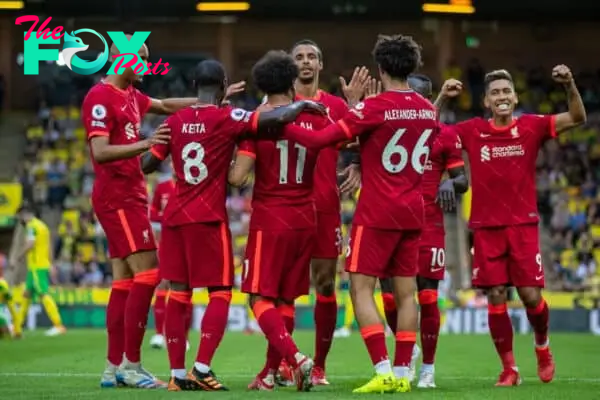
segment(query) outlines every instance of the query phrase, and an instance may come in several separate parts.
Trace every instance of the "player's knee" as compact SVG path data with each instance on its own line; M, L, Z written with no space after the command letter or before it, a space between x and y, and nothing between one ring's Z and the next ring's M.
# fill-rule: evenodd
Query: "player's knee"
M380 286L382 293L386 293L394 295L393 294L393 284L391 279L389 278L385 278L387 279L380 279Z
M517 291L521 300L523 304L526 308L534 308L542 301L542 296L541 289L536 287L523 287L521 288L517 288Z
M335 292L335 281L332 281L328 279L322 279L320 280L315 280L315 287L317 294L321 295L322 296L331 297Z
M425 290L436 290L437 292L439 280L432 279L419 276L417 278L417 288L419 292Z
M189 286L185 283L177 282L169 281L171 282L168 282L167 286L170 290L175 291L181 292L188 291L190 290ZM160 284L162 285L166 281L162 281Z
M503 304L507 302L508 298L508 294L507 287L503 286L496 286L488 289L487 291L488 303L495 305Z
M144 251L132 254L126 259L127 263L135 275L141 272L152 270L157 268L158 262L155 249L148 251Z
M158 285L157 288L157 290L165 290L169 289L170 286L168 281L163 279Z

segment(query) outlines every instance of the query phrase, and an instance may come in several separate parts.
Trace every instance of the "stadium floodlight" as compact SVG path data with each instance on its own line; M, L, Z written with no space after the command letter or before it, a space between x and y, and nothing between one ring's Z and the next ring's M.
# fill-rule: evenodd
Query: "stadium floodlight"
M3 10L16 10L23 9L24 7L24 1L0 1L0 9Z
M448 4L432 3L424 3L422 7L423 12L430 13L442 13L465 14L471 14L475 13L475 9L472 4L472 0L450 0Z
M199 2L196 7L197 11L204 12L233 12L248 11L250 8L250 2Z

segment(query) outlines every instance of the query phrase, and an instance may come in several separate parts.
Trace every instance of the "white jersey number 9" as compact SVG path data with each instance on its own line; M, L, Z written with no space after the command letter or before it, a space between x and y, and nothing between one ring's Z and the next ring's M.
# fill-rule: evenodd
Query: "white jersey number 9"
M190 142L182 149L181 156L183 163L183 170L185 182L191 185L198 185L208 177L208 171L207 166L203 162L205 155L204 147L198 142Z
M402 172L407 165L409 160L409 152L406 147L402 146L399 142L407 129L401 128L396 131L385 147L382 153L382 164L385 170L391 173L396 174ZM410 162L413 169L420 174L422 174L429 155L429 148L427 144L428 139L432 132L432 129L426 129L421 135L410 155ZM394 155L397 155L397 161L393 163L392 159ZM421 158L425 156L423 164Z

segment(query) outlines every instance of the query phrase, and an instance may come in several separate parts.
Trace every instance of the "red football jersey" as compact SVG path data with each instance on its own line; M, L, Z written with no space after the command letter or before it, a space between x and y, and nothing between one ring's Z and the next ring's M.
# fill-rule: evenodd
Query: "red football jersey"
M157 184L154 191L150 211L150 221L155 222L162 222L163 214L170 197L174 190L175 184L172 178L158 183Z
M185 108L168 118L166 122L171 130L171 137L169 145L157 145L152 148L152 154L163 160L171 153L174 174L176 178L175 188L164 212L162 225L177 226L191 223L214 222L227 222L226 201L227 177L235 146L235 141L239 135L254 130L255 114L238 108L225 107L221 108L211 105L199 105Z
M454 126L458 133L469 158L471 176L472 196L470 227L475 228L537 223L539 219L537 206L536 185L536 162L539 151L544 141L556 136L554 116L544 115L523 115L514 120L509 127L496 127L489 121L479 118L470 119Z
M316 211L329 214L340 214L340 203L339 192L337 182L337 176L338 150L336 146L332 146L322 149L319 153L315 170L314 183L314 196ZM323 91L319 90L314 98L309 99L323 104L327 108L329 116L333 121L337 121L347 114L348 107L344 100L339 97L335 96ZM303 99L303 97L297 95L297 99Z
M141 119L151 106L151 99L132 86L123 90L103 81L90 88L83 102L81 113L84 127L87 133L88 141L97 136L107 136L111 145L124 145L134 143L140 139L140 123ZM148 206L146 183L142 170L139 156L126 159L99 164L94 160L92 154L92 159L95 175L92 197L92 203L96 212L126 208L133 206Z
M443 173L447 170L464 165L462 157L462 147L460 139L454 130L448 128L442 124L440 132L433 140L430 153L429 158L425 165L422 184L423 196L425 207L425 219L427 228L438 228L443 229L444 218L442 209L436 202L438 189Z
M430 144L439 127L435 108L430 102L412 90L402 91L390 90L359 104L337 123L346 133L348 137L359 136L362 178L362 187L354 218L354 224L383 229L397 229L404 230L421 229L424 221L424 205L422 191L422 176L429 153Z
M258 141L246 140L240 143L239 151L256 156L255 169L255 179L252 203L252 214L250 224L250 229L302 229L315 227L315 208L313 196L314 186L314 174L318 155L318 151L307 148L291 140L282 139L277 141L262 140ZM304 112L298 116L294 124L312 131L323 129L331 123L328 117Z

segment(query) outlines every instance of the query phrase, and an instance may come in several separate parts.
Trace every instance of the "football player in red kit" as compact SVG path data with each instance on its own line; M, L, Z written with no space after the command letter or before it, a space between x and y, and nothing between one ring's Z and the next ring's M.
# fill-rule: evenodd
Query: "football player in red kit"
M435 388L434 373L434 361L440 327L440 311L438 307L438 284L444 279L445 265L445 236L443 211L452 211L455 207L455 195L466 192L468 188L468 181L465 173L461 142L454 131L443 126L439 134L435 137L423 175L422 188L425 207L425 225L422 231L419 247L419 271L417 277L418 300L420 308L420 334L423 358L417 388ZM397 324L397 313L391 281L382 279L381 286L385 315L390 329L394 331ZM424 97L431 100L432 96L432 84L430 79L423 75L416 74L408 77L409 86ZM414 378L414 364L418 355L418 349L415 345L412 359L410 380ZM441 180L446 171L449 178Z
M160 240L161 225L163 213L169 198L174 188L174 182L171 172L161 174L155 187L150 206L150 219L156 241L159 242ZM163 334L165 309L166 304L165 301L167 293L167 287L166 282L162 281L157 287L155 293L155 299L153 308L154 314L154 319L156 334L151 337L150 344L152 348L161 349L166 345Z
M315 364L311 379L314 385L329 385L325 373L325 362L331 346L337 320L337 302L335 288L335 281L337 270L337 260L340 253L342 239L341 235L340 202L337 178L338 147L332 146L319 152L314 177L314 198L317 215L317 236L311 262L311 274L316 293L316 301L314 311L315 333ZM327 107L329 115L334 122L340 119L348 112L348 105L339 97L330 94L319 89L319 76L323 66L323 55L318 45L310 40L301 40L292 47L291 54L300 72L294 84L296 99L310 99L318 102ZM360 101L369 72L365 67L356 69L351 81L347 84L344 79L340 78L342 89L351 107ZM286 374L285 359L280 370L282 379L291 374Z
M257 320L268 341L267 358L265 366L248 388L259 390L273 390L275 373L283 357L294 369L298 390L308 391L312 385L311 376L313 361L299 351L291 337L295 321L294 299L309 293L310 277L310 261L314 251L316 227L313 188L318 151L310 150L292 141L279 140L253 142L245 141L240 144L234 166L230 174L230 183L239 186L244 182L255 165L255 177L251 216L242 291L251 295L250 303ZM267 94L267 101L260 108L269 109L290 105L294 98L293 84L298 75L298 68L292 58L284 52L268 52L255 66L252 73L257 88ZM308 129L320 130L331 123L327 116L303 113L293 122Z
M153 172L170 153L176 178L175 188L164 212L162 234L159 250L161 277L169 281L169 291L165 323L165 332L171 370L170 391L194 390L215 391L227 390L211 370L211 362L226 329L233 279L233 260L230 234L225 206L227 175L236 140L243 134L269 129L295 119L298 114L307 107L314 106L323 111L321 106L305 101L265 113L254 113L228 106L220 107L226 85L225 69L218 61L208 60L200 63L195 70L194 86L198 94L197 104L180 111L165 121L172 135L168 142L151 148L151 154L144 158L143 172ZM202 320L200 343L194 366L188 373L185 368L185 351L186 335L185 310L190 306L193 288L208 288L210 300Z
M471 214L469 224L474 236L473 285L487 290L489 328L503 369L495 386L517 386L521 381L513 353L513 327L507 308L507 288L514 285L525 308L534 333L539 378L543 382L549 382L554 378L555 366L549 345L549 310L540 290L544 287L544 270L540 251L538 226L539 222L536 193L536 161L539 150L546 141L586 121L586 112L570 69L562 64L552 70L552 79L564 87L569 111L552 115L540 115L524 114L518 117L512 115L518 100L511 75L505 70L492 71L485 76L485 106L492 111L492 119L473 118L454 126L469 157L472 194ZM448 81L442 88L438 104L459 94L460 88L455 81Z
M416 341L417 311L414 301L414 281L418 271L418 246L424 219L424 210L421 183L432 134L438 130L437 112L430 102L410 89L407 81L409 75L415 72L421 63L420 47L409 36L379 36L373 53L385 92L356 105L345 117L324 130L311 132L293 124L286 125L284 137L311 148L320 148L359 137L362 169L362 188L353 223L350 243L348 247L346 269L350 273L352 302L356 318L376 372L375 376L366 384L356 389L355 393L405 392L411 390L408 376L412 350ZM393 369L386 350L384 329L373 296L377 279L392 277L398 312L396 335L396 350Z
M196 101L190 98L157 100L150 98L134 88L133 84L142 79L129 67L121 74L110 75L90 89L83 102L81 114L89 142L95 174L92 202L95 213L107 236L113 275L113 284L107 310L108 351L106 368L101 379L101 387L115 387L120 382L132 387L149 388L164 387L164 383L159 381L142 367L140 350L143 340L148 314L155 288L159 281L154 239L149 219L146 185L140 166L139 156L150 148L152 144L162 143L169 136L160 128L155 136L145 140L140 140L140 120L146 112L169 114ZM137 53L143 62L147 62L149 53L144 44ZM112 56L120 53L114 44L111 49Z

